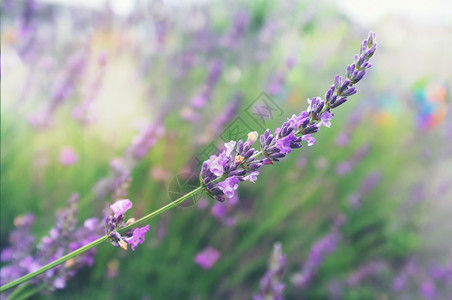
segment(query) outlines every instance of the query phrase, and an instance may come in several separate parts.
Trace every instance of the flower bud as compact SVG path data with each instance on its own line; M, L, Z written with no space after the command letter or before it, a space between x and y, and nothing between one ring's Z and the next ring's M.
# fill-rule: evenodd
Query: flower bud
M255 131L248 133L248 137L247 144L251 146L257 139L259 135L257 135L259 134Z

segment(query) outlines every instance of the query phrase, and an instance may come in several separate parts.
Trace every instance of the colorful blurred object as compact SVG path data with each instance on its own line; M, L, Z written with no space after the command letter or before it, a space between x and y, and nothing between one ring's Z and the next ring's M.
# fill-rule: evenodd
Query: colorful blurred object
M446 85L427 81L426 79L415 84L412 98L416 112L416 127L423 130L431 130L437 127L444 122L447 114L447 103L448 93Z

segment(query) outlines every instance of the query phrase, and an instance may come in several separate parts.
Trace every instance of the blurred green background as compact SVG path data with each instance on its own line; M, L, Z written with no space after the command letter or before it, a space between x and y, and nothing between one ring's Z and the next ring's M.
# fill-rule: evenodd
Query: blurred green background
M402 4L348 1L337 4L330 1L231 1L155 2L135 1L87 2L49 1L6 1L2 2L1 107L1 248L7 247L16 216L31 212L37 217L31 231L39 241L55 223L55 211L63 209L72 192L80 194L79 224L89 217L101 217L105 206L120 198L130 198L134 204L132 215L138 218L168 203L174 177L197 173L197 159L206 159L204 152L211 142L220 146L222 134L231 134L231 124L238 118L244 122L239 129L264 130L256 116L248 113L264 92L279 111L267 116L265 128L273 129L308 106L305 99L324 95L338 73L342 75L371 29L376 32L379 45L367 76L357 85L358 93L336 110L331 128L323 128L315 135L317 142L312 148L304 146L276 165L264 167L255 184L243 183L239 188L239 204L228 208L228 216L236 219L232 227L210 213L214 200L203 195L196 204L177 207L153 220L145 243L132 252L106 244L99 246L93 267L84 268L68 281L65 289L33 295L38 299L251 299L258 290L274 242L281 242L288 261L284 279L286 299L449 299L451 281L439 280L428 272L432 266L449 267L452 275L452 195L450 98L452 33L449 2ZM314 243L329 232L334 220L341 214L346 220L340 231L342 237L335 251L325 257L309 286L301 289L291 284L291 276L302 268ZM222 254L211 269L204 270L194 262L194 256L209 245ZM346 281L360 266L377 261L386 267L366 277L355 287ZM130 148L145 129L162 127L144 140L152 144L141 159L130 155ZM393 281L413 258L419 267L401 290L394 290ZM117 165L128 167L131 176L109 190ZM240 96L238 110L217 127L218 119L226 116L227 106ZM217 82L209 82L209 68L217 61L223 66ZM208 90L206 105L196 107L189 101ZM435 292L432 298L422 288L425 281L434 281ZM79 119L75 110L81 107L85 110ZM368 184L369 176L377 179L374 185Z

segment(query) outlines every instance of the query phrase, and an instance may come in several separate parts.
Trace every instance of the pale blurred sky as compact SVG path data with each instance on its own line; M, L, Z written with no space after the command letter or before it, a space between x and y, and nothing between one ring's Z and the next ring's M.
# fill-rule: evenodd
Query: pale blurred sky
M438 25L452 24L452 0L343 0L341 1L333 1L344 13L357 22L365 26L371 26L383 18L390 16L400 16L431 24L440 24ZM41 2L54 3L75 6L82 6L94 9L101 9L105 7L105 3L108 1L116 14L127 15L137 3L144 1L137 0L37 0ZM163 5L174 6L189 5L195 3L209 2L212 0L162 0Z
M366 26L370 26L387 17L396 16L403 17L409 20L426 23L433 25L437 24L439 25L452 24L452 0L343 0L335 2L341 10L354 20Z

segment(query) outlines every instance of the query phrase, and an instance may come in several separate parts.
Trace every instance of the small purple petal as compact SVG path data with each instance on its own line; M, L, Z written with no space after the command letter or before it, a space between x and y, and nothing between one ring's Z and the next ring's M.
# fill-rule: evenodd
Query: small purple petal
M314 137L312 137L312 134L307 134L302 136L302 141L307 141L309 147L310 146L311 146L315 144L315 140L316 141Z
M255 180L257 180L257 175L258 177L259 173L258 171L255 171L244 177L244 180L248 180L252 182L253 183L255 183Z
M280 153L285 154L286 154L290 153L292 149L291 146L292 142L296 140L297 138L293 132L291 132L291 133L283 138L277 140L275 146L279 149Z
M333 118L333 114L332 114L328 111L324 111L321 115L321 120L318 124L317 127L325 126L329 128L330 128L331 124L331 122L330 122Z
M238 183L241 181L235 176L231 176L224 181L219 183L218 185L219 187L223 192L227 198L231 198L233 197L235 192L234 192L238 187Z
M144 237L146 233L149 229L150 228L149 225L145 225L147 226L140 228L136 228L133 232L133 233L132 237L128 238L126 241L127 243L131 245L132 250L134 251L136 246L143 243L145 239Z
M125 212L131 208L132 208L132 202L128 199L122 199L124 200L120 200L111 205L110 206L110 207L114 213L114 217L116 218L121 215L124 215Z

